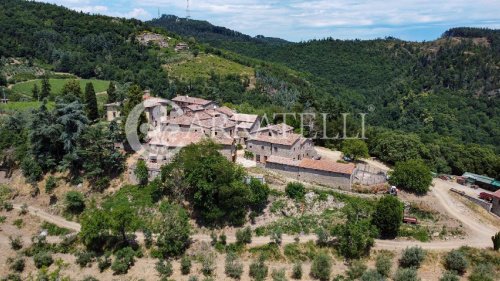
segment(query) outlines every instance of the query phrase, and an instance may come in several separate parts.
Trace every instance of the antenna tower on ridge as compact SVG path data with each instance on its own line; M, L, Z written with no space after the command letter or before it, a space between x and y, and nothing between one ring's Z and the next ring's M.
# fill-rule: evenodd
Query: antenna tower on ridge
M190 19L191 18L190 9L190 2L189 0L185 0L187 1L186 12L186 19Z

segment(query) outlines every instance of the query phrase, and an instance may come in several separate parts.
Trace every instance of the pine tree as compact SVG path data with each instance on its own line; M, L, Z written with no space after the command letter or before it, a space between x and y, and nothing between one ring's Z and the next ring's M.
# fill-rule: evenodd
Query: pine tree
M35 83L32 89L32 95L33 99L37 100L38 101L40 97L40 92L38 86L38 85L39 84Z
M86 111L88 119L92 121L96 120L99 116L97 104L97 100L94 88L92 83L87 83L85 89L85 99Z
M79 99L80 103L81 101L82 94L80 84L77 80L71 80L64 84L64 85L61 91L61 94L66 103L70 103L78 99Z
M108 87L107 91L108 99L108 103L113 103L117 101L117 97L116 88L115 84L111 81Z
M41 91L39 96L40 100L42 100L50 96L51 92L51 85L47 76L43 76L45 77L42 80L42 84Z

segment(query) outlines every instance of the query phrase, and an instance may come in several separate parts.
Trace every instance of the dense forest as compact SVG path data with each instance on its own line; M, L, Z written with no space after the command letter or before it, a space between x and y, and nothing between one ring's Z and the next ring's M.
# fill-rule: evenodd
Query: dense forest
M370 126L367 135L370 154L390 163L406 160L410 157L423 159L434 171L459 174L470 171L497 177L500 175L500 122L498 90L500 86L499 71L498 30L460 28L448 31L437 41L420 43L406 42L392 38L365 41L324 39L298 43L259 36L255 38L227 29L213 26L209 23L166 16L148 23L76 12L60 6L24 1L9 0L0 2L0 53L2 58L21 58L47 70L68 73L84 78L93 78L115 81L124 87L121 96L129 96L129 86L135 84L144 89L151 89L154 95L170 97L176 94L185 94L212 99L232 107L241 112L272 115L277 112L306 112L331 114L326 120L315 120L305 134L311 136L325 126L330 136L343 128L341 112L350 112L352 117L361 112L368 112L367 121ZM181 80L165 70L164 65L183 56L195 57L200 54L217 56L254 69L253 79L232 74L223 76L213 73L206 79ZM145 31L152 31L189 43L190 51L184 55L139 44L135 35ZM12 126L20 126L14 115L0 127L1 132L8 132ZM316 140L318 145L340 148L343 140ZM54 163L39 163L45 171L64 162L61 155L55 154ZM0 139L3 149L16 144L15 139L5 137ZM56 119L63 111L51 113L47 120ZM287 120L289 124L298 128L301 120ZM359 130L359 125L349 125L348 130L353 133ZM9 82L0 74L0 87ZM67 103L56 102L56 108L64 108ZM268 121L277 122L283 121L278 117ZM21 127L28 131L28 121ZM19 135L20 139L27 140L26 135ZM45 109L39 109L35 114L43 113Z

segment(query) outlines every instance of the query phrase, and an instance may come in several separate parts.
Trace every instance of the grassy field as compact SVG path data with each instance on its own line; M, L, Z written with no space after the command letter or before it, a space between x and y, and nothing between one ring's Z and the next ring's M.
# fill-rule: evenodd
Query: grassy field
M255 74L253 69L214 55L209 55L201 54L197 57L193 57L184 61L171 63L164 65L170 76L176 77L182 80L188 80L195 79L199 77L204 78L209 78L212 71L222 76L233 74L245 75L252 78Z
M41 79L31 80L32 81L22 82L18 83L12 86L12 91L15 93L31 96L33 87L36 82L41 90ZM110 81L91 79L77 79L79 82L83 93L86 84L89 82L93 83L96 93L106 91ZM49 79L51 86L51 91L56 94L60 94L63 87L63 85L71 79Z
M34 101L24 101L20 102L10 102L6 104L0 104L0 113L7 113L13 111L26 111L32 109L39 108L42 102ZM48 102L47 106L48 106L49 109L53 109L55 104L54 102Z

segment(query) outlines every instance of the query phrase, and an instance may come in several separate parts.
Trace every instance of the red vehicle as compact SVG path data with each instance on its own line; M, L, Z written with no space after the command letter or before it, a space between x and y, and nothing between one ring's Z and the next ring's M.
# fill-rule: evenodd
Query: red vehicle
M418 224L418 222L417 218L411 217L404 217L403 220L404 223L411 224Z
M494 198L493 194L485 192L482 192L479 194L479 198L489 202L492 202L493 200L493 196Z

